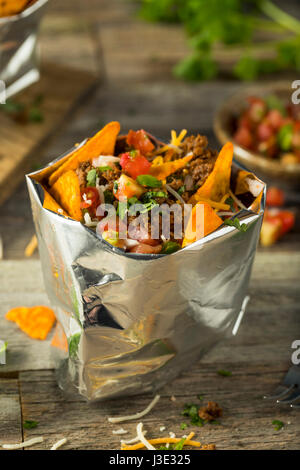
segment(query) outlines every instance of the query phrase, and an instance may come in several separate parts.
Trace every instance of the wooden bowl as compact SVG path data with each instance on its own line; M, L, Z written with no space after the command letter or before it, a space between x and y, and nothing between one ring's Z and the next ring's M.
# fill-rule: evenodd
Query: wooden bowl
M232 141L234 145L234 158L247 168L255 173L258 177L271 184L277 185L286 189L300 189L300 164L288 165L283 165L279 160L269 159L258 153L243 148L234 142L233 138L235 121L238 116L247 106L246 97L253 96L265 97L272 94L277 96L285 102L291 101L291 96L294 90L291 87L291 82L280 82L274 85L266 85L248 87L243 91L234 95L224 102L216 114L214 121L214 131L221 144L225 144L228 141Z

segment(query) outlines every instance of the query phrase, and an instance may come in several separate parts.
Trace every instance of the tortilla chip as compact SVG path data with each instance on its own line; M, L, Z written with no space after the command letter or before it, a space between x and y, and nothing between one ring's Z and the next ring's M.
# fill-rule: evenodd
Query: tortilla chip
M62 208L54 199L43 186L44 192L44 197L43 208L48 209L61 215L63 215L66 217L68 217L68 215Z
M75 171L70 170L61 175L51 189L54 199L59 202L64 210L70 215L70 217L76 220L81 221L82 217L82 212L80 207L81 199L80 187L78 177Z
M50 176L49 181L50 187L54 184L62 174L68 171L77 169L81 162L89 161L101 155L113 155L117 136L118 136L120 129L120 124L117 122L110 122L95 135L87 141L87 142L71 155L69 159L64 163Z
M30 2L29 0L1 0L0 3L0 17L2 17L14 15L19 13L22 12L25 8Z
M185 167L193 157L193 155L188 155L190 156L183 157L183 158L172 161L165 162L161 164L157 165L156 164L151 166L150 170L150 174L155 177L159 180L163 180L175 172Z
M5 314L6 319L15 322L19 327L23 331L27 334L32 338L36 339L45 340L53 325L56 319L53 310L48 307L44 306L37 306L35 307L17 307L12 309Z
M193 204L201 200L201 197L215 201L221 201L225 194L229 192L230 184L231 168L233 156L233 145L231 142L227 142L222 148L218 156L214 166L213 170L208 177L204 183L192 197L190 198L189 203Z
M221 225L222 225L223 221L208 203L200 202L193 207L191 215L186 229L185 236L183 241L182 248L204 237L215 230ZM197 212L197 208L202 207L203 212L198 212L199 216L196 217Z

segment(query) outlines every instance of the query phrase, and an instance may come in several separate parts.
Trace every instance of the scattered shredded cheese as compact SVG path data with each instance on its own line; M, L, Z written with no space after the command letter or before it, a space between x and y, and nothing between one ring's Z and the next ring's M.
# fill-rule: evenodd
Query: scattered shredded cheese
M114 423L120 423L120 422L132 420L139 419L144 416L151 411L160 398L159 394L158 396L157 394L154 398L146 408L141 412L137 413L133 415L121 417L109 417L108 420L109 422Z
M121 445L128 445L133 444L139 442L140 442L140 440L138 436L137 436L132 439L128 440L121 440ZM147 433L147 431L143 431L143 432L144 437Z
M167 189L170 194L171 194L178 200L183 204L185 204L185 202L181 196L171 187L167 184L165 184L165 188Z
M9 450L15 450L20 449L25 447L29 447L35 445L35 444L43 442L43 438L42 436L40 437L36 437L24 442L16 444L4 444L3 443L2 448Z
M234 201L235 201L237 205L243 209L247 210L247 207L235 196L231 190L229 190L230 195Z
M144 436L143 431L142 433L143 424L141 421L137 426L137 435L139 438L142 444L149 450L156 450L155 447L150 444Z
M107 166L110 163L116 163L120 162L120 158L119 157L111 156L105 156L101 155L93 159L92 164L95 167Z
M93 221L90 216L88 212L87 211L84 215L84 217L85 225L89 227L93 227L98 225L99 221L97 220L98 221Z
M117 429L119 430L113 430L112 433L116 435L120 435L127 434L128 432L128 431L122 428Z
M53 445L50 450L56 450L62 446L67 442L67 438L62 438Z
M176 434L173 432L169 432L169 436L172 438L176 438Z
M170 447L167 445L173 443L175 444L181 441L181 438L176 438L166 437L164 438L160 438L152 439L148 441L147 440L148 444L153 445L166 444L166 447ZM187 437L184 443L185 446L201 447L201 442L197 441L192 441L191 439L195 434L196 433L192 432ZM146 446L141 442L141 443L131 446L124 446L123 445L122 450L137 450L141 449Z
M166 428L166 426L161 426L159 430L161 431L159 432L163 432Z

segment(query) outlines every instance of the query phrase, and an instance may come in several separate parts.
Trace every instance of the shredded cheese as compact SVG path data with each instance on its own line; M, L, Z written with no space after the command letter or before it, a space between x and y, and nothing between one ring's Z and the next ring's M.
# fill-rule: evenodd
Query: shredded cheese
M151 411L160 398L159 394L158 396L157 394L154 398L146 408L142 411L133 415L121 417L109 417L108 420L109 422L114 423L120 423L120 422L132 420L139 419L144 416Z
M121 445L128 445L133 444L139 442L140 442L140 440L138 436L135 437L129 440L121 440ZM143 431L143 432L144 437L147 433L147 431Z
M166 428L166 426L161 426L159 430L161 431L159 432L163 432Z
M167 447L168 445L169 444L175 444L181 441L181 438L176 438L166 437L164 438L158 438L147 441L151 446L162 444L166 444ZM192 437L194 437L195 433L191 432L184 442L185 447L186 446L201 447L201 442L197 441L191 441ZM141 443L135 445L129 446L124 446L123 445L122 450L137 450L141 449L146 446L141 442Z
M62 446L67 442L67 438L62 438L53 445L50 450L56 450Z
M35 445L35 444L43 442L43 438L42 436L40 437L36 437L31 439L27 441L22 442L17 444L4 444L3 443L2 448L9 450L15 450L20 449L25 447L29 447Z
M112 433L116 435L120 435L127 434L128 432L128 431L122 428L117 429L119 430L113 430Z
M231 190L229 190L230 195L234 201L235 201L237 205L243 209L247 210L247 207L235 196Z
M195 200L196 198L197 202L204 202L208 203L211 207L216 208L222 210L229 210L230 208L231 207L227 204L214 201L210 199L199 196L198 197L196 193L195 195Z
M98 221L93 221L90 216L88 212L87 211L84 215L84 217L85 225L89 227L93 227L98 225L99 221L97 220Z
M143 431L142 433L143 424L141 421L137 426L137 436L138 436L140 440L143 445L144 446L149 450L156 450L147 440L144 436Z

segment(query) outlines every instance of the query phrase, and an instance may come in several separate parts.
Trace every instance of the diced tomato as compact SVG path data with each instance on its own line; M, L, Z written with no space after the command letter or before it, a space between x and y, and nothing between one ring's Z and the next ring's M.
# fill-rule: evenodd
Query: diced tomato
M295 218L294 214L290 211L289 211L283 210L285 211L279 211L278 215L275 217L278 217L281 221L282 224L281 229L281 236L290 231L293 227L295 223Z
M265 246L269 246L273 244L280 238L281 228L281 221L275 218L273 219L266 219L264 218L260 234L260 240L262 245Z
M159 240L151 239L149 235L148 230L140 224L136 225L134 224L134 220L129 226L128 231L129 237L142 243L147 245L154 246L158 245L160 242Z
M267 189L266 202L267 207L268 206L281 207L284 205L284 192L280 189L275 187L271 187Z
M116 186L114 189L114 193L116 198L120 201L127 199L129 199L134 196L138 198L145 192L144 188L138 184L135 180L124 174L122 174L120 178L116 182Z
M80 207L83 209L87 208L90 209L94 209L99 205L100 201L99 193L97 189L94 187L85 187L81 192L81 203Z
M121 155L120 164L126 174L130 175L132 178L136 179L140 175L149 173L151 167L151 163L142 155L139 150L134 150L136 151L127 152Z
M264 100L260 98L254 97L250 97L249 96L248 101L250 105L249 110L249 116L250 118L253 122L257 123L261 122L266 113L267 107L267 106Z
M153 151L155 147L154 146L150 140L146 133L143 129L136 131L130 130L127 136L127 141L128 145L140 151L143 155L147 155L149 152Z
M234 140L235 140L237 144L241 145L241 146L246 148L251 149L253 141L253 139L251 133L249 129L245 127L240 127L237 131L234 136Z
M139 244L130 249L130 252L134 253L153 254L157 254L161 252L162 246L161 244L156 246L151 246L143 243L139 243Z
M274 130L270 123L266 121L263 121L257 128L257 136L260 141L265 141L272 137Z
M282 124L283 118L282 114L277 109L273 109L269 111L266 117L267 120L271 126L274 130L278 130L280 128Z

